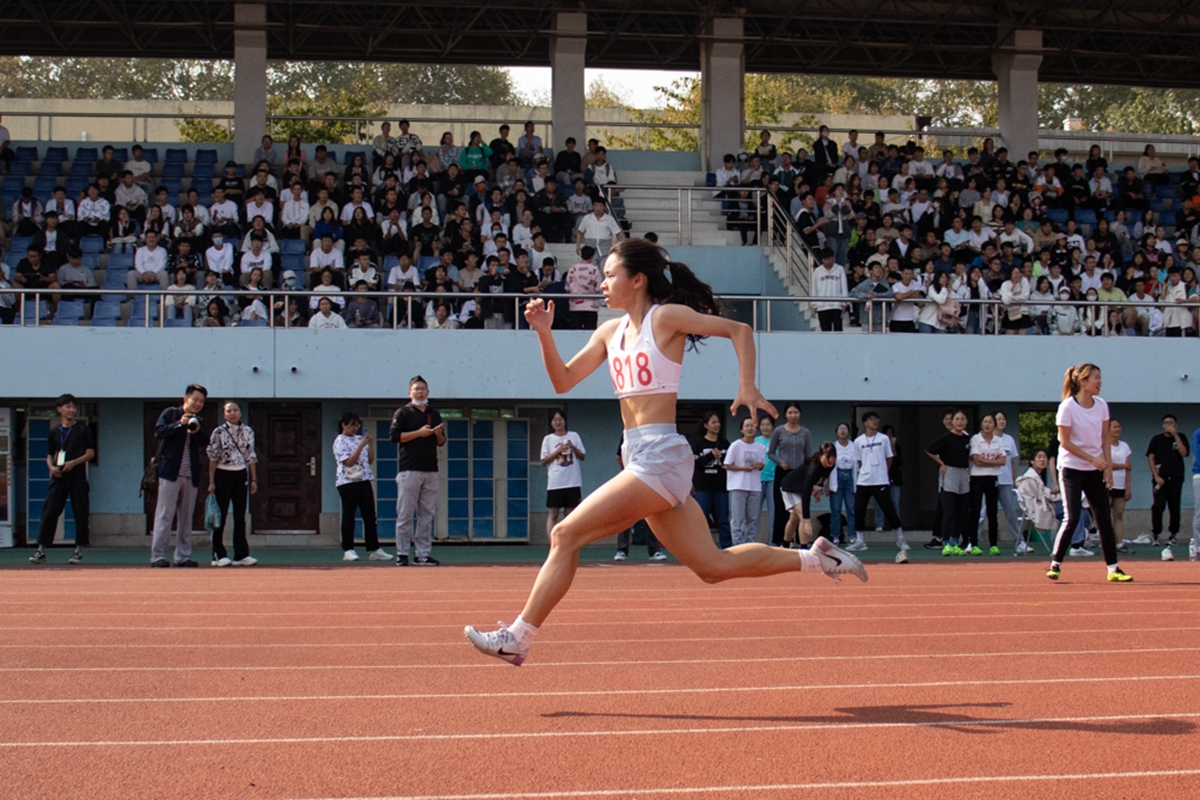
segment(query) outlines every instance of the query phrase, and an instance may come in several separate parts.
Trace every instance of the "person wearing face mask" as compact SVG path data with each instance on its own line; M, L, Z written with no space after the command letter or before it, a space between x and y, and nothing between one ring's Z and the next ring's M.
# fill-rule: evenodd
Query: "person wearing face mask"
M414 566L438 566L439 562L431 556L433 525L439 487L438 448L446 443L445 429L439 411L430 407L428 383L419 374L409 381L410 403L396 411L391 422L389 438L399 446L399 469L397 477L396 566L409 566L410 547L415 549Z
M230 287L236 287L236 276L234 270L235 248L225 241L223 234L218 233L212 236L212 244L205 252L205 263L209 271L218 274L220 282Z

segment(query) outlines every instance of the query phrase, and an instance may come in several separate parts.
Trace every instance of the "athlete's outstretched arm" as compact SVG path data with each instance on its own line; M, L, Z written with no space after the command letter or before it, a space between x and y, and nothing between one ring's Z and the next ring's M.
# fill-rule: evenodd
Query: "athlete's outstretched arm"
M664 331L673 336L699 335L726 338L732 342L739 364L739 388L731 407L731 413L735 415L739 407L746 407L757 424L757 412L761 410L777 418L778 413L774 406L763 397L756 384L756 352L752 329L746 324L709 314L702 314L686 306L678 304L668 304L660 308L658 321L666 326Z
M545 302L539 298L527 303L524 313L526 321L538 336L546 372L555 391L560 394L567 392L603 364L607 358L607 343L619 321L615 320L604 323L595 331L587 344L568 363L564 363L555 343L551 329L554 316L554 301Z

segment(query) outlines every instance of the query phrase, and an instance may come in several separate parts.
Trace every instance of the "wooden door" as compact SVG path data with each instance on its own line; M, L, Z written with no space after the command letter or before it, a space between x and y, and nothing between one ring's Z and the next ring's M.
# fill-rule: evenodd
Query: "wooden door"
M258 492L249 500L253 523L252 531L256 534L318 534L321 503L321 408L319 404L291 403L255 403L250 405L249 422L255 433L258 458Z
M144 403L144 424L145 428L143 469L155 455L160 441L153 435L158 418L167 407L181 405L182 398L171 400L152 401ZM202 471L195 510L193 516L193 532L204 531L204 507L207 496L208 476L208 457L203 451L207 446L207 440L197 443L202 449L200 462ZM220 401L209 398L201 414L205 430L210 432L223 418L219 409ZM157 496L155 492L143 496L147 535L152 534ZM134 484L129 490L137 491L138 487ZM142 473L139 472L136 479L140 481Z

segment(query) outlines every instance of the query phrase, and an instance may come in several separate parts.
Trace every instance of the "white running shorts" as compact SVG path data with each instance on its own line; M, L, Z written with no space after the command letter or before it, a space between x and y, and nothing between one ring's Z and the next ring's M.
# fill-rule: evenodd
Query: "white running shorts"
M674 424L651 424L625 430L622 457L625 468L671 503L675 509L681 507L691 494L694 466L694 456L687 438L678 433Z

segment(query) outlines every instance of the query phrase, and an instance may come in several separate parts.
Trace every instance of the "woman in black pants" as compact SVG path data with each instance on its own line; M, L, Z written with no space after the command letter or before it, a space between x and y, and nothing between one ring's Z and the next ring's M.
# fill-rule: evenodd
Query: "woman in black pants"
M371 467L374 459L373 437L369 434L359 434L362 425L359 417L352 412L345 412L340 421L340 435L334 440L333 451L337 467L336 484L342 503L341 539L344 561L358 561L359 557L354 548L354 525L356 512L361 515L365 542L371 560L390 560L392 556L379 547L377 529L376 505L372 484L374 478Z
M249 426L241 423L242 410L239 404L228 400L223 407L224 423L216 428L210 436L207 448L209 460L209 478L208 493L215 495L220 511L220 521L212 533L213 557L212 566L222 567L231 565L250 566L258 563L249 553L245 520L248 496L257 492L257 462L254 432ZM223 538L231 504L233 515L233 542L234 556L231 561L224 545Z
M1064 377L1061 402L1056 417L1060 447L1059 466L1065 515L1056 538L1054 552L1047 576L1054 581L1060 577L1061 564L1069 549L1072 536L1081 514L1082 498L1086 494L1099 533L1110 582L1127 582L1133 579L1119 568L1108 497L1112 484L1112 469L1108 459L1112 445L1108 405L1099 396L1102 382L1099 368L1093 364L1083 363L1068 369Z
M970 473L970 495L968 515L964 534L963 555L983 555L978 545L978 521L986 503L986 513L989 529L989 552L995 556L999 556L997 514L998 492L998 478L1008 458L1001 437L995 433L996 421L994 415L988 414L981 419L981 432L971 437L969 449L971 458Z

